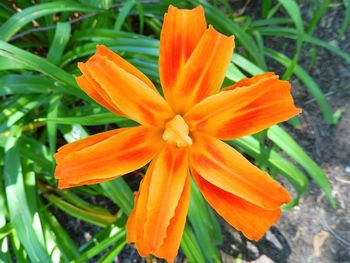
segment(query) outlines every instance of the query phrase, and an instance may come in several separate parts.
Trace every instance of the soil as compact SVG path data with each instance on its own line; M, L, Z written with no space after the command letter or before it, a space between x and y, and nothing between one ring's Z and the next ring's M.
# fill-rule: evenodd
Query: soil
M332 191L337 203L337 209L331 208L324 195L316 185L310 180L310 190L301 200L299 205L290 211L284 213L280 221L273 226L259 242L252 242L246 239L224 221L220 219L224 235L224 244L221 249L223 261L227 263L235 262L237 257L244 262L256 262L265 263L272 262L311 263L315 262L328 263L334 262L339 263L350 262L350 118L350 66L346 61L323 49L317 47L317 57L313 65L310 51L311 45L304 44L302 53L298 63L307 70L325 93L334 112L339 109L342 113L339 122L335 125L328 125L324 121L319 108L300 81L293 77L291 79L296 102L304 110L301 116L302 126L296 129L292 128L286 124L284 125L305 150L326 172L332 185ZM337 34L344 17L345 11L343 5L339 4L331 8L326 15L321 18L313 35L338 47L350 54L350 29L343 38L339 40ZM98 229L94 228L81 221L75 221L70 218L72 226L64 224L75 233L75 238L78 244L88 241ZM264 38L266 46L292 57L294 50L294 42L283 39ZM147 262L139 257L133 246L127 245L118 257L115 262L128 263ZM242 11L242 15L258 14L261 3L257 1L251 1ZM310 21L312 14L310 5L311 1L299 1L304 21ZM282 75L284 69L280 65L268 60L269 71L274 71ZM181 250L176 262L185 262ZM67 218L63 217L60 221L64 222Z

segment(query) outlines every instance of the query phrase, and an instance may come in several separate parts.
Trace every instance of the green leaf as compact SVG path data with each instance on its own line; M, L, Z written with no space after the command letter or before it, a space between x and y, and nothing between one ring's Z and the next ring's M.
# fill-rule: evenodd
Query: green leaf
M105 227L115 222L116 218L117 217L109 214L103 214L100 212L94 212L82 209L72 204L67 202L53 194L47 194L47 199L56 206L62 210L66 213L72 216L98 226Z
M126 18L129 14L131 10L134 6L136 3L136 1L134 0L126 0L128 1L124 1L123 7L120 10L115 23L114 27L115 31L120 31L124 22Z
M10 237L11 244L13 255L19 263L20 262L29 262L28 255L25 250L25 249L21 243L15 230Z
M205 257L201 251L199 244L191 228L187 223L185 227L181 243L181 247L190 263L204 263L208 262L205 258Z
M331 192L331 187L328 179L325 173L304 151L292 137L279 126L275 125L269 129L267 134L269 139L270 139L279 147L292 158L304 168L308 173L316 184L323 190L332 206L333 207L337 206Z
M14 229L13 230L13 225L10 223L8 223L4 225L0 228L0 240L1 240L10 234L11 234ZM3 211L2 209L1 211Z
M289 79L293 72L295 67L296 67L299 56L301 51L304 35L304 31L303 22L298 4L293 0L279 0L279 1L283 6L292 19L296 27L297 33L296 51L285 72L283 75L282 79Z
M199 245L207 261L212 261L216 262L220 261L220 253L218 247L222 242L222 238L220 226L215 217L202 196L199 190L195 184L193 180L191 180L191 196L190 205L188 213L188 217L198 240L200 240Z
M22 135L18 143L19 148L20 150L20 154L24 157L33 161L37 165L45 169L45 171L49 173L51 177L53 173L53 166L52 159L46 146L33 138L25 135Z
M125 214L129 215L134 207L134 198L133 193L132 191L123 178L116 178L118 179L111 180L100 184L109 198L122 209Z
M265 72L253 63L244 57L236 53L235 53L232 58L232 62L245 71L251 74L252 75L256 75Z
M70 38L71 27L69 23L67 22L64 23L58 22L56 28L56 30L53 41L50 47L49 51L47 55L47 59L52 63L57 65L59 62L63 54L65 48Z
M33 219L30 213L28 205L28 201L25 195L25 192L19 149L17 144L20 126L13 126L10 137L8 138L5 149L5 157L4 174L5 178L7 202L9 209L11 221L21 243L25 248L32 262L51 262L51 259L40 242L36 233L33 228Z
M79 254L79 252L74 242L70 237L66 231L60 224L52 213L50 213L46 207L45 207L46 208L41 210L42 216L53 235L54 237L55 245L57 245L60 250L61 254L69 261L70 261L76 258ZM41 207L45 208L43 203L41 203Z
M262 1L261 10L262 17L267 17L268 13L272 6L272 0L264 0L266 1Z
M25 95L15 100L7 106L5 110L2 110L4 111L0 113L0 132L7 130L18 121L30 112L30 111L39 106L44 102L45 98L44 96L39 97L30 95Z
M124 117L118 116L112 113L102 113L98 114L90 115L78 117L67 117L45 118L41 118L36 121L42 121L55 123L64 124L70 124L91 125L100 125L113 123L118 124L134 124L130 120ZM134 125L129 125L132 126Z
M97 261L99 263L107 263L114 262L116 257L121 251L124 247L126 243L127 242L116 242L116 246L115 244L102 258Z
M328 50L347 61L349 64L350 62L350 55L346 52L343 51L339 48L330 44L327 42L311 36L309 35L305 35L304 37L304 41L324 48ZM261 28L257 29L261 34L288 38L296 39L297 37L296 29L284 27L269 27L267 28Z
M74 205L84 210L89 211L95 213L100 213L100 214L109 216L111 215L109 211L105 208L99 206L93 205L86 201L85 201L79 197L75 194L67 190L63 190L56 192L61 196L67 201L73 205Z
M317 6L312 9L314 9L314 13L311 20L308 25L306 29L306 32L311 35L312 35L316 25L322 16L326 14L329 8L330 0L324 0L320 2L320 6ZM317 1L316 4L318 4ZM315 0L314 3L315 5Z
M50 152L52 156L56 151L57 133L57 124L53 122L48 122L47 125L48 141L49 139ZM53 97L50 101L47 114L48 118L53 118L57 117L61 101L61 97L62 96L58 95Z
M10 44L0 41L0 55L5 57L10 58L22 64L26 65L27 68L40 72L62 83L62 85L66 85L65 90L66 92L77 96L86 100L87 96L81 92L81 90L77 88L77 85L72 75L71 75L60 68L47 61L46 59L42 58L14 46Z
M0 39L5 41L9 40L12 36L28 23L38 18L46 15L55 13L60 12L70 11L79 12L92 12L97 10L91 7L87 7L72 1L55 1L55 2L40 4L32 6L21 11L15 14L3 24L0 28Z
M342 24L338 33L339 38L342 38L345 34L345 33L349 26L350 22L350 0L344 0L345 14L345 16L343 20Z
M120 246L120 250L126 243L126 232L124 228L120 228L116 226L114 226L110 229L110 233L108 237L98 242L91 248L86 251L85 251L73 262L79 263L83 262L87 262L87 261L107 248L113 244L117 244Z
M20 74L8 74L0 78L0 96L9 95L24 94L43 93L47 94L50 92L50 88L55 85L53 80L43 76L24 75Z

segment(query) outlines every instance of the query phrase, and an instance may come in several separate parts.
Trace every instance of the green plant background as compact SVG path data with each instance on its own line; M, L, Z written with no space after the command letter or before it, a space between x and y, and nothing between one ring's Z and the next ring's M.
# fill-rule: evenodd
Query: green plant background
M134 125L132 121L109 113L95 103L80 90L74 79L74 75L79 75L76 63L85 60L94 53L96 44L104 44L125 58L142 71L159 86L157 63L158 59L159 37L163 16L169 4L184 8L191 8L199 4L205 8L207 21L224 34L236 36L236 51L232 58L226 77L225 84L267 71L266 58L274 60L285 69L282 78L288 80L292 75L300 80L318 104L325 122L331 125L337 122L340 113L332 111L318 84L297 62L304 42L310 43L316 48L324 48L350 63L350 55L312 35L319 20L328 10L330 1L323 1L316 6L312 20L307 24L302 20L298 4L294 0L262 1L260 18L235 15L228 1L143 1L139 0L117 1L112 0L40 1L35 5L29 0L0 2L0 207L0 262L87 262L98 254L97 262L112 262L125 245L125 225L127 217L133 207L133 192L130 187L130 182L122 178L100 184L59 191L53 175L55 167L53 156L58 146L86 137L91 133L118 127ZM295 190L294 200L282 209L292 209L308 189L308 181L313 180L324 192L331 206L335 206L327 176L294 139L280 126L274 126L264 132L227 142L237 148L263 169L268 170L272 176L282 175ZM193 183L190 208L181 247L189 262L220 262L219 246L222 242L222 234L216 217ZM78 246L53 213L53 206L68 215L102 228L90 241ZM264 46L264 36L295 40L295 54L290 57ZM108 199L114 204L115 214L102 205L93 205L89 200L95 197ZM349 22L349 11L338 34L343 35ZM289 122L296 128L299 124L298 117ZM349 1L344 1L346 8L350 8Z

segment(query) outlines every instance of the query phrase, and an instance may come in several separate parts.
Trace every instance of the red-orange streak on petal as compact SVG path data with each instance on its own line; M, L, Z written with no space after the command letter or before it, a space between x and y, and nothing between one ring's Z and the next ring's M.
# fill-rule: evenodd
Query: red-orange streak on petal
M214 125L221 125L220 120L224 121L229 118L240 109L246 106L264 93L268 92L278 78L273 76L272 78L264 79L251 86L228 91L224 91L206 98L197 104L185 114L184 118L191 130L205 130L216 127L208 127ZM218 123L213 123L212 119L216 119Z
M103 45L98 45L96 46L97 50L96 54L98 54L102 56L106 56L109 60L113 61L116 65L123 69L127 72L133 75L142 81L148 86L152 89L156 91L156 89L154 85L150 79L144 74L139 70L131 64L117 54Z
M220 188L267 210L277 210L281 205L290 201L290 197L287 191L276 181L271 178L267 173L260 170L243 157L240 153L228 145L213 137L195 132L193 135L194 142L190 150L190 166L195 170L206 180ZM213 151L214 147L217 150Z
M181 198L176 209L174 217L171 220L166 232L166 236L162 244L158 250L153 254L158 257L166 259L170 263L174 262L174 260L177 254L180 244L185 225L189 205L190 197L190 178L188 175Z
M239 81L233 85L227 87L223 90L232 90L236 88L248 86L250 86L254 84L263 79L270 78L276 76L278 76L273 72L264 72L266 73L259 74L254 76L250 78L245 78Z
M157 236L157 232L149 232L144 230L149 228L146 222L152 223L152 227L156 227L157 222L147 221L150 211L148 211L148 199L156 193L151 193L152 189L150 188L152 180L156 180L157 173L154 172L156 162L160 161L161 156L157 158L151 164L144 178L141 183L140 189L135 198L135 206L128 220L127 227L127 241L134 243L140 255L144 257L150 254L156 255L158 257L166 259L169 262L173 262L178 250L180 243L186 219L187 212L189 204L190 192L190 182L188 174L185 178L183 189L180 193L181 195L174 209L173 215L169 221L164 227L166 227L166 231L165 236L161 242L160 246L156 249L151 248L153 236ZM160 187L156 190L162 194L168 193ZM165 202L169 200L164 195L161 199ZM178 165L183 166L179 164L174 164L174 166Z
M186 179L188 175L188 161L187 148L178 148L171 145L167 145L160 154L155 161L149 191L147 206L147 221L144 230L144 238L150 249L153 252L157 251L163 243L166 236L166 231L169 225L171 219L175 214L175 210L178 204L185 185Z
M100 95L101 91L101 89L97 83L95 82L90 78L90 82L88 77L85 75L83 75L75 78L80 88L90 97L102 106L109 110L110 111L118 115L123 115L117 106L112 103L111 103L110 99L106 98L108 99L106 100L103 95L102 96Z
M219 91L225 76L228 65L232 56L234 45L234 37L232 36L228 37L218 32L211 26L209 26L195 49L186 63L182 71L180 72L176 86L174 90L175 94L172 100L169 101L176 113L183 114L195 104L208 96L213 94ZM177 98L183 98L180 100Z
M89 146L78 151L73 151L65 156L65 158L60 160L56 169L55 175L57 179L68 182L73 185L83 184L92 180L99 180L116 177L130 172L140 168L149 162L160 150L164 146L161 137L161 130L157 129L151 129L140 126L141 127L127 128L121 132L95 144Z
M200 40L206 29L206 23L204 13L204 9L200 6L197 7L191 10L179 9L170 5L167 13L165 14L160 39L159 70L162 87L165 95L168 100L172 100L176 99L174 92L175 85L179 74L190 56Z
M146 84L136 77L130 74L103 56L98 55L94 55L86 64L88 71L101 86L109 95L115 103L116 101L119 108L130 118L146 126L157 127L164 127L166 121L170 120L174 114L165 100L161 96L159 93L149 88ZM149 114L153 115L154 118L149 118Z
M273 224L280 218L281 211L278 207L276 210L269 211L262 208L234 195L215 186L204 179L194 170L192 170L192 174L196 182L196 183L204 197L211 206L230 224L235 228L243 233L248 239L255 240L259 240L271 226Z
M259 132L271 126L289 119L292 117L301 113L301 109L295 107L293 99L290 92L290 84L285 81L277 81L272 87L270 91L264 94L243 108L242 108L228 118L213 118L204 129L207 132L220 139L234 139ZM214 127L209 125L217 125Z
M290 92L290 84L286 81L278 80L276 76L260 80L250 86L246 86L227 91L223 91L215 95L209 97L196 105L186 114L184 118L192 130L198 130L212 135L220 139L232 139L256 133L273 125L287 120L301 112L301 110L295 107L293 99Z

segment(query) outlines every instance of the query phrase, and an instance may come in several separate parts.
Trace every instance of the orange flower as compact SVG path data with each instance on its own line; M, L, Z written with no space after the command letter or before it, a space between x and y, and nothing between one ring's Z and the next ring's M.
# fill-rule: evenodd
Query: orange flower
M265 73L239 82L220 91L234 48L234 37L222 35L211 26L207 27L203 8L200 6L192 10L180 10L171 6L165 15L160 40L159 73L165 100L157 91L154 85L145 75L119 56L103 46L97 46L97 52L86 62L78 65L83 75L77 78L78 85L94 100L115 114L121 114L138 122L141 126L107 131L64 146L56 153L57 167L55 175L61 188L98 183L115 178L140 168L151 162L135 199L135 206L127 224L128 242L134 242L141 256L152 254L172 262L177 254L186 219L190 195L190 173L194 179L206 200L224 219L250 239L258 240L281 215L280 205L291 201L288 192L267 174L253 165L234 149L221 141L253 134L292 117L301 112L294 105L289 83L281 80L273 73Z

